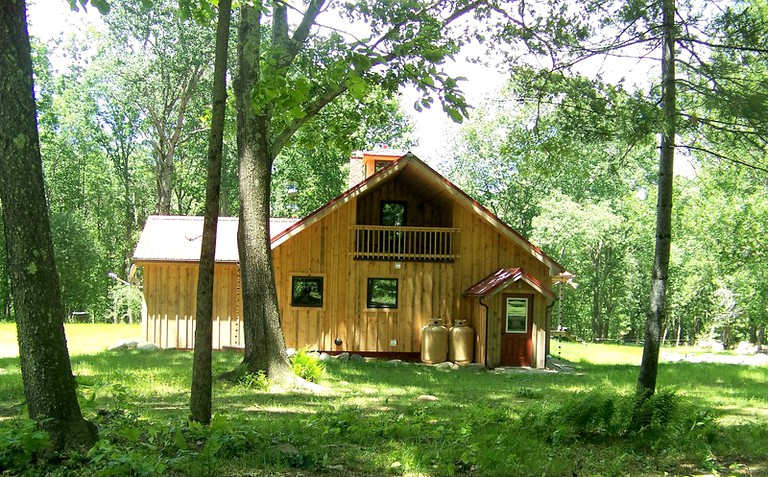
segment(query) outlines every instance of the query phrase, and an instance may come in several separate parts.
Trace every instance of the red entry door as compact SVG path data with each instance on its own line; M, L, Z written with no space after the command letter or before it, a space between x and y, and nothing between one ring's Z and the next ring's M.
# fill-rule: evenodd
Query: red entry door
M504 294L502 298L500 361L500 366L531 366L532 360L532 334L533 300L530 295L522 295Z

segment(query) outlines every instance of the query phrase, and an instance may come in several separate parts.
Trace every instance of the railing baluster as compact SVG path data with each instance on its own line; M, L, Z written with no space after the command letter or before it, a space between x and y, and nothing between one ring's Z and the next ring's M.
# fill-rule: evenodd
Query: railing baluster
M459 229L450 228L416 227L398 227L355 225L352 229L353 245L352 243L354 257L358 259L388 259L411 260L435 260L439 261L454 260L457 255Z

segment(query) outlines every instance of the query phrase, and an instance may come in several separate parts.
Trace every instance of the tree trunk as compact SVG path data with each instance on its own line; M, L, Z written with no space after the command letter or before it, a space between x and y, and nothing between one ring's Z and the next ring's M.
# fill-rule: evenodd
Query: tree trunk
M125 240L125 249L123 255L123 271L126 280L129 280L130 269L132 260L133 244L133 237L134 225L136 220L131 192L131 179L129 165L129 153L123 153L122 164L122 171L124 211L125 229L124 228Z
M158 146L155 153L157 155L156 162L156 190L157 194L156 213L159 215L171 215L171 210L172 187L173 167L174 167L173 160L174 156L173 149L169 151L164 151Z
M26 2L19 0L3 0L0 4L0 112L0 199L2 203L10 272L17 325L22 377L30 417L43 429L49 432L53 444L58 448L91 447L97 438L96 427L82 418L75 390L76 385L71 369L63 323L65 316L59 281L55 266L48 213L45 198L34 95L31 52L26 22Z
M662 69L661 73L662 93L663 125L660 151L655 250L649 308L646 319L643 353L637 387L637 407L655 393L658 368L661 328L666 318L666 293L669 265L672 224L674 143L676 132L675 65L675 0L663 0L662 12L663 22Z
M219 11L216 40L213 93L212 120L208 151L206 204L198 279L194 355L190 405L191 419L206 424L210 424L212 404L212 328L215 250L220 192L223 139L226 104L226 80L228 45L231 11L231 0L220 0L218 7Z
M238 55L238 74L234 89L237 106L237 139L239 166L240 215L239 220L238 241L243 302L245 354L239 370L250 373L264 372L274 381L288 380L292 376L286 354L284 338L280 325L271 249L269 226L271 168L273 159L269 144L269 111L255 111L251 99L251 93L257 84L259 74L260 30L260 3L251 7L243 5L239 28Z

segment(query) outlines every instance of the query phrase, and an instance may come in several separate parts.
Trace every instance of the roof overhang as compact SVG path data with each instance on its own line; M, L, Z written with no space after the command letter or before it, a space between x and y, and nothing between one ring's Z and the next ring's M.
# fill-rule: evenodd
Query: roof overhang
M305 218L272 238L272 245L273 249L334 210L341 205L393 178L408 168L409 174L420 181L424 181L430 188L430 192L434 192L443 198L449 197L460 205L470 209L496 229L538 260L549 267L550 275L556 275L563 272L565 268L509 226L487 209L473 199L451 182L412 154L408 152L393 163L328 203Z

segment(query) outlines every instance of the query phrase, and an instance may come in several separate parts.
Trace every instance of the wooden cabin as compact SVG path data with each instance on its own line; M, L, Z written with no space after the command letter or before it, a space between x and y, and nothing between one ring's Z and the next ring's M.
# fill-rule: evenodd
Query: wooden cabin
M344 351L373 356L394 356L417 359L421 350L421 329L436 317L448 326L465 319L475 331L474 361L491 367L518 366L545 367L550 306L556 297L548 286L564 268L412 154L401 155L386 151L355 154L351 160L350 181L362 180L342 195L301 220L275 219L270 223L278 299L286 346L338 353ZM152 217L148 220L133 259L143 270L146 312L143 318L145 339L165 348L192 348L196 278L202 228L202 217ZM217 243L214 303L214 347L242 346L242 317L237 263L236 218L221 218Z

